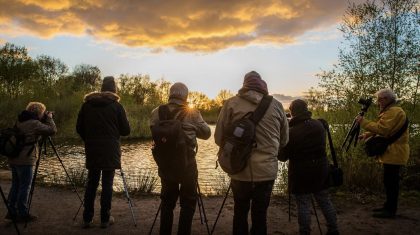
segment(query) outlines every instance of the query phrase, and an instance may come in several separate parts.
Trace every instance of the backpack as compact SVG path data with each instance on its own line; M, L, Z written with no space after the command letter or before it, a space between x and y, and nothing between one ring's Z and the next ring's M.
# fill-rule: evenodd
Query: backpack
M15 124L14 127L0 130L0 154L9 158L14 158L18 157L23 148L28 144L25 144L25 137L23 134Z
M224 134L223 142L218 154L218 161L222 169L229 174L235 174L241 172L246 167L248 159L250 158L252 150L256 145L255 134L257 125L265 113L274 97L266 95L262 99L254 112L250 112L246 114L241 118L228 125Z
M151 131L154 144L152 148L152 155L158 167L158 173L161 178L180 181L183 174L188 165L189 151L189 146L187 142L187 138L182 128L182 121L186 115L185 110L180 109L176 109L172 112L169 111L168 105L162 105L158 107L159 116L159 120L155 125L151 126Z

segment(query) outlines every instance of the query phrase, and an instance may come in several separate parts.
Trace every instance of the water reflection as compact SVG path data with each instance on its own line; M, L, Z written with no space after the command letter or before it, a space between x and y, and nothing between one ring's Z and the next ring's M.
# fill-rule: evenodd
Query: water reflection
M225 173L219 167L215 170L218 149L215 143L213 136L208 140L198 140L199 147L197 157L196 156L199 173L199 182L202 193L207 194L222 194L227 187L229 179ZM141 174L152 172L157 178L157 167L153 159L151 152L152 141L143 141L139 142L122 144L122 166L128 182ZM85 166L84 146L67 144L65 145L56 146L63 163L70 173L75 171L82 172ZM46 182L55 182L59 179L64 179L65 175L64 171L60 163L53 153L49 147L47 157L42 158L39 171L39 175ZM114 184L114 189L118 191L122 191L122 180L117 169ZM158 187L153 191L160 192L160 180L158 180ZM214 126L211 125L212 133L214 133Z

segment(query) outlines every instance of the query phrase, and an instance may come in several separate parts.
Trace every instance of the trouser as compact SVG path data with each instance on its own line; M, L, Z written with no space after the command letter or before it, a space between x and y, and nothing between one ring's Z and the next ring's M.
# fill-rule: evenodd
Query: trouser
M175 207L178 197L180 198L180 212L178 226L178 235L187 235L191 234L192 220L195 212L197 200L197 176L198 178L197 170L188 170L186 174L182 178L180 182L170 180L161 178L161 204L160 235L170 235L172 231L173 217L173 211Z
M398 201L399 191L399 182L400 178L399 173L401 166L399 165L383 164L384 172L384 186L386 194L386 200L384 204L384 209L392 214L396 214Z
M107 222L109 221L111 206L112 197L113 189L113 181L115 173L115 170L88 169L88 175L86 189L84 197L84 207L83 218L86 223L92 221L94 214L94 203L99 182L102 171L102 189L100 202L101 206L101 222Z
M24 217L28 215L28 198L33 177L33 165L10 165L12 173L12 184L9 192L8 199L8 205L10 209L13 216L18 215Z
M317 193L309 194L294 194L296 201L298 217L299 230L299 234L303 235L306 234L310 234L311 230L311 215L312 199L312 195L314 196L316 201L320 208L327 222L328 232L336 232L338 229L337 224L336 211L330 199L328 194L328 190L323 190Z
M232 190L234 198L234 206L233 229L232 233L235 235L244 235L249 234L248 229L248 213L251 206L251 218L252 224L250 233L261 235L267 234L267 223L266 225L267 212L274 182L274 180L257 182L252 182L232 180L231 181Z

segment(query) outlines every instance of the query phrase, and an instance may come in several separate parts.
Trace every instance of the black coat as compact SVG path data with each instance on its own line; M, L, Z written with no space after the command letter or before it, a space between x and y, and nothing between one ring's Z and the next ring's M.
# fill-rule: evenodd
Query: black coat
M289 189L292 194L310 193L314 193L327 188L328 164L326 156L326 131L320 121L311 118L311 113L309 112L303 115L297 116L291 119L289 125L289 141L285 148L280 152L283 158L289 159L289 169L288 173L289 177Z
M85 143L86 163L86 169L121 169L121 151L120 136L127 136L130 132L130 127L123 106L118 102L119 98L115 93L109 92L94 92L85 96L85 101L80 110L78 116L76 129L78 134L79 134Z

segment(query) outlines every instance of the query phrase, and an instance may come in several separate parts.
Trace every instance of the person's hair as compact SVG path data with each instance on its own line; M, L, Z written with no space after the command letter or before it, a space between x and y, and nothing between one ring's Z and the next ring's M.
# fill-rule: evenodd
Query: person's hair
M43 103L37 102L31 102L27 105L26 110L28 111L37 114L35 115L39 115L45 112L46 111L46 107Z
M376 92L375 95L378 99L379 96L382 96L387 98L391 101L395 103L396 101L397 103L397 97L395 93L394 93L392 89L386 88L384 89L382 89Z

